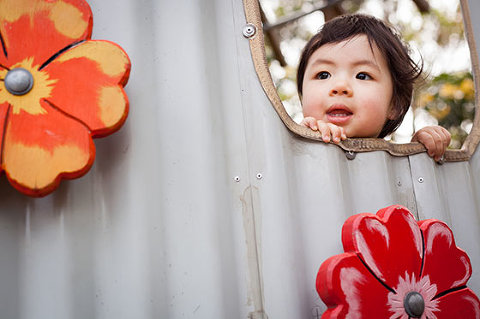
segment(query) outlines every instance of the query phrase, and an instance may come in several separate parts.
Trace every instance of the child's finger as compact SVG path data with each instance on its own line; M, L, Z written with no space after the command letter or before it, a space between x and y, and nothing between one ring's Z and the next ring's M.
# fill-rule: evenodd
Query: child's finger
M451 140L451 136L450 132L446 129L442 127L439 127L439 133L442 137L443 142L445 150L449 145Z
M346 133L344 128L343 127L339 127L341 128L341 140L343 140L347 139Z
M418 131L416 135L416 141L417 141L423 144L427 150L428 155L432 158L435 154L436 145L433 137L429 132L423 131Z
M312 117L306 117L301 121L300 125L302 125L306 127L308 127L314 131L318 129L317 125L317 121Z
M441 157L445 151L445 148L443 139L443 135L436 130L431 130L430 134L433 139L435 144L434 149L432 149L432 151L433 155L431 155L437 162Z
M439 161L444 154L447 148L450 143L450 138L451 140L450 134L446 129L442 127L437 127L436 132L438 135L440 139L440 148L441 149L437 150L437 153L434 160Z
M328 124L320 121L317 122L318 129L322 136L322 140L326 143L329 143L331 139L331 132L329 127Z
M439 127L437 131L441 139L442 144L442 148L438 155L435 158L436 161L438 161L442 158L450 143L451 139L451 135L449 131L442 127Z
M342 132L342 128L333 124L329 123L327 124L330 130L333 142L335 143L339 143L341 139Z

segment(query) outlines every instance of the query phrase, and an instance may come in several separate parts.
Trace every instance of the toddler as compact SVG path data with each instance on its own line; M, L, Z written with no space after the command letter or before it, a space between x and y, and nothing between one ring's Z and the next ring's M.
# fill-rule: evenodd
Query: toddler
M338 143L348 137L375 137L382 138L396 130L403 120L412 99L414 82L420 77L422 70L410 57L407 47L394 30L378 19L371 16L356 14L336 18L326 23L321 30L307 44L302 53L297 73L297 88L302 103L304 118L301 124L321 133L323 141ZM429 155L437 161L441 158L450 142L450 133L441 126L430 126L417 131L411 140L421 142L425 146Z

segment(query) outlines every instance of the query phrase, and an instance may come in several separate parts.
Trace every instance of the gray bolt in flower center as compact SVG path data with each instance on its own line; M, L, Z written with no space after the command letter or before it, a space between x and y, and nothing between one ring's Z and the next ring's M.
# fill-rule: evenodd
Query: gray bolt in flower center
M23 95L29 92L33 86L33 77L29 71L23 68L16 68L9 71L8 72L4 80L5 86L8 91L12 94L17 95Z
M425 303L423 298L422 295L417 292L410 292L405 296L404 301L404 307L408 315L413 318L420 318L422 315L424 311L425 307Z

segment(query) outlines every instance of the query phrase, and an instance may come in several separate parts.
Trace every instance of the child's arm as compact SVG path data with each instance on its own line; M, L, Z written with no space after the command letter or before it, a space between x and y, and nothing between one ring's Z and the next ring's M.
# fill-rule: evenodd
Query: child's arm
M421 129L415 133L412 139L412 142L419 142L423 144L427 150L428 155L436 160L434 161L439 161L445 152L450 142L451 138L449 131L444 128L440 126L428 126Z
M301 125L309 128L315 131L319 131L322 135L322 139L325 143L329 143L331 140L335 143L339 143L341 140L345 140L347 137L345 133L344 128L333 124L324 122L320 120L316 120L315 118L311 117L305 117L300 124Z

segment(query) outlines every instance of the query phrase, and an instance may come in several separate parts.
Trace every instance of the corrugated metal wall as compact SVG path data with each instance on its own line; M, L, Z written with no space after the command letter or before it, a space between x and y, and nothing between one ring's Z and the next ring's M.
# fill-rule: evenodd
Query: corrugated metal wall
M65 182L53 194L41 199L31 199L13 190L3 176L0 181L0 318L136 318L314 318L325 309L313 287L318 267L328 257L342 252L340 229L347 216L361 212L372 212L391 204L404 204L421 218L440 218L452 227L458 245L469 252L474 269L468 285L480 294L480 218L478 197L480 189L480 160L478 151L470 162L435 164L424 154L400 158L382 152L362 153L350 162L338 147L299 138L285 128L264 94L254 71L247 40L241 35L245 22L242 0L89 0L94 16L93 38L113 40L126 50L132 61L132 72L127 88L132 110L125 125L117 134L96 141L97 157L93 169L81 179ZM470 0L472 14L480 13L480 3ZM477 19L475 29L479 44L480 23Z

